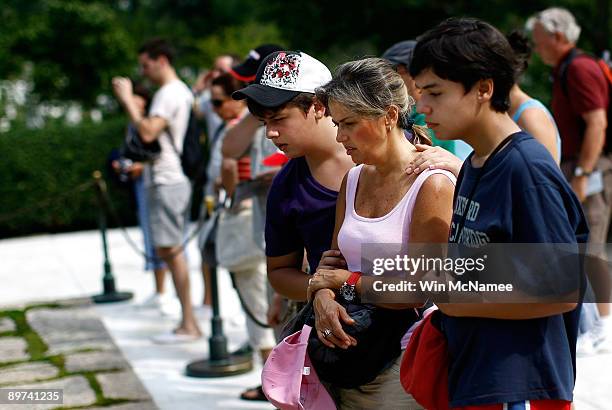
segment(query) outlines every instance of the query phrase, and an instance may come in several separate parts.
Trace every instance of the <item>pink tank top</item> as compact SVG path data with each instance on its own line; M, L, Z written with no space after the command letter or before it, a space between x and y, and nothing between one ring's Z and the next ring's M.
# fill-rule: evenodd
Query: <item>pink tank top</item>
M444 170L426 170L419 175L404 196L389 213L381 217L371 218L362 217L356 213L354 205L356 190L363 165L359 165L349 170L346 188L346 203L344 220L337 238L338 246L348 265L348 270L355 272L361 272L361 244L394 244L398 246L397 252L406 252L409 238L412 213L418 193L422 185L429 176L436 174L446 175L454 185L457 178L451 173ZM395 249L385 248L385 252L396 252Z

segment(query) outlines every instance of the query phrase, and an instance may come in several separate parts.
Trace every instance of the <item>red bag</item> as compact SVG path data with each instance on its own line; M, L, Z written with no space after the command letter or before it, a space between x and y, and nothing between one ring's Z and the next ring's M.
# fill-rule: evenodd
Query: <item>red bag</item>
M402 359L400 371L400 380L405 390L413 396L416 401L426 409L431 410L449 410L448 377L448 355L446 339L432 322L432 317L439 314L438 310L434 311L423 319L413 332Z

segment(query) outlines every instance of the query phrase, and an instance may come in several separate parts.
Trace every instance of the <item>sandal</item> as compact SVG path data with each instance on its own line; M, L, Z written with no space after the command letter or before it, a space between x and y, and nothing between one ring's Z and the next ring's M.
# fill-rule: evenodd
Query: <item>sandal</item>
M263 392L262 387L260 384L259 386L252 388L248 389L241 394L240 397L242 400L255 401L268 401L266 397Z

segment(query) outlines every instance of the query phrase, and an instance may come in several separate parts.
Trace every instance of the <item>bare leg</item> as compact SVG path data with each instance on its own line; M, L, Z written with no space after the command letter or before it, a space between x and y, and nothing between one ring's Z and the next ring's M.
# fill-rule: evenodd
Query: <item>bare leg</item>
M212 306L212 297L211 272L210 267L207 263L202 263L202 271L204 283L204 294L203 305Z
M159 294L163 294L165 290L165 280L167 269L168 268L158 268L154 270L155 282L156 293Z
M184 334L201 335L201 332L195 319L192 308L190 294L189 271L182 251L174 254L178 248L174 248L162 247L157 249L158 254L166 263L172 274L173 283L182 308L182 319L179 327L175 333Z
M600 315L600 317L605 317L610 316L610 303L599 303L597 304Z

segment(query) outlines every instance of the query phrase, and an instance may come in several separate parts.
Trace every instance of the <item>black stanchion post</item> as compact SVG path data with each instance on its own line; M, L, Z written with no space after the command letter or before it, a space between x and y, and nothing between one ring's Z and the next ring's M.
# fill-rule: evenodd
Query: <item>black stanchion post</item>
M253 367L251 354L229 354L227 347L227 339L223 332L222 319L220 315L219 302L217 272L217 268L216 263L210 267L211 271L211 282L212 304L213 315L211 321L212 334L209 340L209 359L204 359L195 361L188 364L186 368L186 375L191 377L208 378L229 376L242 374L251 371Z
M106 186L100 171L95 171L93 174L94 181L99 204L99 228L101 233L104 259L103 293L92 297L92 300L96 303L106 303L123 301L131 299L134 295L130 292L117 292L115 286L114 275L113 277L108 251L106 232L107 225L106 222L105 203L104 194Z

